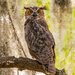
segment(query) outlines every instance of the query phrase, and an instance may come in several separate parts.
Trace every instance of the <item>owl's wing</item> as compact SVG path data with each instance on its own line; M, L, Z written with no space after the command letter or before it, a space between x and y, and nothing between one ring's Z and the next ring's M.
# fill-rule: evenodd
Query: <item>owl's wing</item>
M41 21L37 21L38 25L39 27L40 25L39 30L42 34L42 38L43 38L45 43L48 45L52 44L50 45L54 44L54 39L52 33L49 31L48 26L45 20L39 20Z
M48 32L43 34L42 37L44 40L44 42L48 48L52 51L54 63L55 61L55 50L54 52L55 42L52 34L48 31Z
M43 30L43 34L40 36L42 40L49 49L52 50L54 60L55 62L55 53L54 49L55 47L55 43L52 33L50 32L46 23L41 21L40 23L41 25L39 26L42 26L38 29L41 29L38 31L42 32Z
M54 45L55 42L54 41L53 35L52 34L49 30L46 22L42 20L43 21L39 21L37 26L39 26L39 32L40 30L39 35L41 32L41 36L40 37L45 41L43 42L47 44L45 45L51 46L49 45Z

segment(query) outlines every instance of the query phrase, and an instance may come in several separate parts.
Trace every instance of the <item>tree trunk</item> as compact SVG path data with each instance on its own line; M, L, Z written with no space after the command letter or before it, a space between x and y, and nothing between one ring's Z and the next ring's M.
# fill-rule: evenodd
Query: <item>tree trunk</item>
M3 0L1 1L0 2L0 11L1 9L0 14L0 54L1 58L3 56L10 56L21 57L19 56L24 57L31 57L28 52L26 44L24 40L23 27L23 23L25 22L22 22L22 18L20 17L19 8L19 0L14 0L16 1L12 0L13 1L7 0ZM27 69L24 73L24 70L23 72L19 72L18 69L13 68L15 69L9 69L5 68L7 69L0 69L0 75L18 75L23 74L27 75L31 75L35 74L31 72L33 71L29 71ZM26 55L25 53L26 51ZM15 50L17 51L14 51Z
M10 33L9 28L9 24L7 22L7 8L6 3L7 5L6 1L0 1L0 11L1 9L0 14L0 54L1 58L3 56L8 56L10 51L10 56L12 54L10 49L9 46L9 31ZM9 74L13 75L14 73L12 69L0 69L0 75L11 75Z

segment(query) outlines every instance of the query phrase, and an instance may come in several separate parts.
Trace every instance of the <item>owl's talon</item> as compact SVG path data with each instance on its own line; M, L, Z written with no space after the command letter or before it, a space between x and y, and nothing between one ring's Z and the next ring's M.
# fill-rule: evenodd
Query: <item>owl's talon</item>
M55 75L54 71L54 67L53 69L51 65L51 69L45 68L48 66L42 65L43 68L46 74L47 75ZM51 72L50 73L50 71L51 71Z

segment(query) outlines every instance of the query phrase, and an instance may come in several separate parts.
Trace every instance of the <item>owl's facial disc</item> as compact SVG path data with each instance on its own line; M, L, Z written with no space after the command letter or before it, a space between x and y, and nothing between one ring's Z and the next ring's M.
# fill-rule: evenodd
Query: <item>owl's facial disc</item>
M42 19L44 16L44 10L46 10L46 7L44 6L39 7L33 6L35 7L24 7L25 11L26 9L25 13L25 17L26 19L30 17L30 18L37 19Z

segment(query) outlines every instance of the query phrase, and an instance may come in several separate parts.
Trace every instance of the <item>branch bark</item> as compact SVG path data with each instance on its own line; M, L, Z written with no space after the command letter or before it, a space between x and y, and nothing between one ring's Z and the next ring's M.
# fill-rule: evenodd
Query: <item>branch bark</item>
M42 64L35 60L34 60L27 58L22 57L16 58L13 56L9 57L0 57L0 68L18 68L20 70L25 70L25 69L34 71L41 72L45 73L42 67ZM56 74L54 75L68 75L66 74L64 69L60 70L56 68Z

